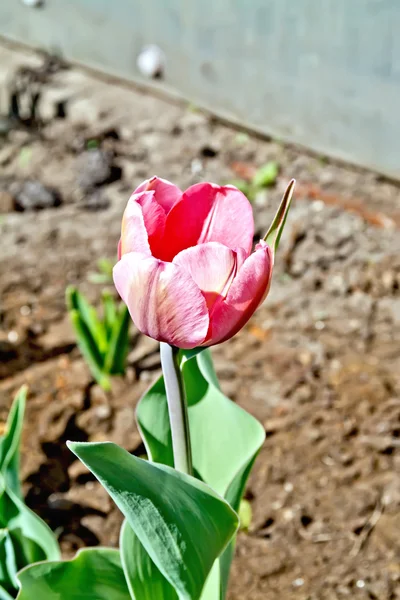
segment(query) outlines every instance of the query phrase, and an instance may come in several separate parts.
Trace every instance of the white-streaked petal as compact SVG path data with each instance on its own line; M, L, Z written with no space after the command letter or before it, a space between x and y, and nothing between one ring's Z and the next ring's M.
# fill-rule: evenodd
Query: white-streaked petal
M159 341L163 341L180 348L189 349L201 345L207 334L209 323L208 311L205 300L199 288L188 272L175 264L169 263L137 253L130 253L122 256L121 260L115 265L113 273L115 285L120 295L128 307L132 318L138 329L143 333Z

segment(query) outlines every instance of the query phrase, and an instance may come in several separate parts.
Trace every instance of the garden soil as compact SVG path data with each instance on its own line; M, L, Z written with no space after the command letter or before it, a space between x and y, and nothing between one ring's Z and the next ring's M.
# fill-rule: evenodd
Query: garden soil
M256 168L274 160L280 165L276 183L256 195L253 202L258 239L268 227L289 178L298 179L295 200L280 247L270 297L236 338L212 350L224 393L261 420L267 436L245 494L252 508L252 523L239 535L228 600L333 600L342 598L392 600L400 599L400 235L400 188L378 175L312 155L273 139L263 140L222 124L191 106L175 104L34 53L4 45L0 47L1 116L0 121L0 359L0 424L2 428L14 394L23 383L30 386L22 451L22 474L27 503L56 530L65 558L83 546L117 545L121 516L104 490L66 448L66 440L112 440L139 456L145 453L134 420L135 404L161 370L157 344L132 329L128 371L125 379L114 378L111 392L105 393L95 384L77 348L65 306L65 286L75 284L97 305L105 283L98 284L97 261L104 258L115 261L121 216L131 191L144 179L156 174L185 187L202 180L224 183L252 177Z

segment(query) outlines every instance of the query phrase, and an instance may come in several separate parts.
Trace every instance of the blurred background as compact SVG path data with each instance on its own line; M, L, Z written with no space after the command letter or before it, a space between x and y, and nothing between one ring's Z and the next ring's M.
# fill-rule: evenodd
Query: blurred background
M332 600L339 598L400 599L400 187L400 42L400 5L394 0L218 0L114 0L0 0L0 425L4 423L13 395L22 383L30 385L22 468L27 503L58 531L65 557L86 545L117 545L121 517L104 490L66 448L65 440L113 440L139 456L145 452L133 418L136 402L160 369L157 343L138 334L132 325L124 377L113 377L108 392L97 383L78 349L65 302L66 287L73 284L100 310L104 290L114 294L110 273L116 257L121 217L130 193L143 180L158 174L183 188L202 180L238 185L253 203L257 239L266 232L289 178L297 178L295 201L281 242L271 294L243 331L227 343L212 350L224 392L262 421L267 437L245 494L252 513L239 537L228 600Z

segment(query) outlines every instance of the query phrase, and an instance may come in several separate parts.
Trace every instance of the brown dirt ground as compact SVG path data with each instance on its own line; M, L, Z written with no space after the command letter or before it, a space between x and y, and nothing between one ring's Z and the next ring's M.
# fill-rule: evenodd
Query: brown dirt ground
M143 449L134 421L134 405L160 368L157 344L133 332L127 378L114 380L112 392L105 393L95 385L75 345L65 309L64 296L66 285L74 282L96 302L101 288L87 279L100 257L115 258L121 213L131 190L143 179L157 173L185 187L199 180L227 182L274 158L281 165L277 185L257 197L254 205L258 234L266 229L288 178L298 178L298 194L283 238L270 297L242 332L226 344L212 350L224 391L263 422L267 437L246 491L254 513L249 532L240 533L228 600L330 600L341 598L396 600L400 598L400 291L399 188L375 174L325 160L275 141L247 137L195 110L105 82L81 71L43 63L42 56L0 46L0 82L5 113L10 89L18 89L25 123L2 121L8 131L0 139L0 220L1 242L0 273L0 421L4 421L14 393L25 382L30 388L24 439L22 473L28 503L57 531L66 557L83 545L117 544L121 516L107 495L66 448L65 440L112 440L140 455ZM60 206L39 211L15 212L15 183L33 180L56 189L63 201ZM88 140L95 140L108 157L109 177L96 173L98 184L86 183L93 177L84 154ZM39 90L38 119L32 119L27 107L34 92Z

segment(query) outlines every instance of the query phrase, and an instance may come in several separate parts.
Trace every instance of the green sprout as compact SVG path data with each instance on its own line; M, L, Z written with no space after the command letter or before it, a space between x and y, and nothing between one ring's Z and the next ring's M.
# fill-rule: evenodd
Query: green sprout
M124 303L116 301L111 293L105 289L102 294L102 310L100 315L76 287L68 286L66 293L66 300L72 323L76 334L78 346L88 365L92 374L98 383L106 390L110 390L110 375L124 374L128 349L130 316L127 308Z

